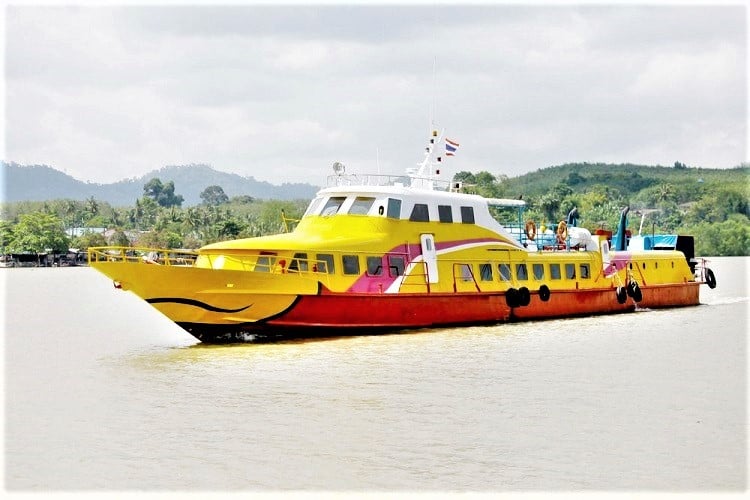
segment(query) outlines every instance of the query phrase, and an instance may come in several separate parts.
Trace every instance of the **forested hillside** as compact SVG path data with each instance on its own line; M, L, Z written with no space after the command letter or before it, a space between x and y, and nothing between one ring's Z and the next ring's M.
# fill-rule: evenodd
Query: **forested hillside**
M622 208L630 206L629 227L634 234L639 231L642 215L644 232L657 232L692 234L696 237L696 251L701 255L750 255L750 167L745 165L730 169L713 169L691 168L677 161L673 167L612 164L575 163L545 168L514 178L483 172L476 173L460 172L455 177L470 189L485 196L494 197L523 198L528 204L527 219L543 224L550 224L564 219L571 209L577 208L580 215L579 224L591 230L601 227L615 229Z
M535 221L538 226L558 224L574 208L578 209L580 225L593 231L600 227L615 229L622 207L630 206L629 229L635 234L640 228L643 215L643 232L691 234L695 236L697 254L705 256L750 255L750 167L746 165L727 170L690 168L678 162L672 167L579 163L545 168L513 178L486 172L459 172L454 179L463 182L463 190L495 198L521 198L527 202L526 219ZM184 182L177 174L185 171L166 168L159 171L163 178L154 177L141 184L132 204L116 205L92 195L40 201L4 202L0 216L0 246L3 252L39 252L45 249L110 244L186 248L195 248L214 241L267 234L285 230L282 209L288 219L300 218L312 193L293 200L274 200L267 192L263 199L245 194L234 194L237 186L222 184L230 174L217 173L200 188L197 203L186 207L187 197L178 189ZM107 228L107 233L74 234L72 227Z
M84 200L90 197L106 202L114 206L131 206L142 194L143 185L154 178L173 181L179 194L183 195L185 206L196 206L201 202L200 193L205 187L211 185L222 185L229 196L245 195L263 199L278 199L287 200L312 197L319 187L301 183L296 184L286 183L276 185L231 173L219 171L207 165L197 164L164 167L137 178L125 179L114 183L106 184L83 182L53 168L45 165L21 165L14 163L1 162L4 184L3 201L42 201L56 199Z

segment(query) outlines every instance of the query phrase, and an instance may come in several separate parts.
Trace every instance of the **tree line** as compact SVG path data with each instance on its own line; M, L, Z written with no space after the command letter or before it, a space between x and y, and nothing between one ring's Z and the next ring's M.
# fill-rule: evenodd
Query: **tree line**
M735 171L715 172L694 170L677 161L673 169L649 171L647 167L603 169L588 165L569 165L542 170L513 179L488 172L459 172L453 180L462 182L463 190L494 198L522 198L527 202L526 220L534 220L538 227L555 225L576 207L579 215L579 225L593 231L599 228L615 230L622 207L630 206L629 229L636 235L641 225L640 215L644 215L643 232L690 234L695 235L696 253L705 256L750 255L750 198L747 166ZM3 253L36 253L107 245L170 248L196 248L217 241L276 233L289 228L282 218L282 212L290 219L300 219L308 200L288 201L260 200L247 196L228 197L220 186L207 186L200 195L201 205L183 208L183 197L175 192L174 183L154 178L144 185L142 197L129 207L115 207L91 197L83 201L69 200L4 203L0 215L0 248ZM70 228L91 228L83 234L72 234ZM109 228L105 236L93 228Z
M545 169L513 179L483 171L478 173L460 172L454 177L467 189L483 196L497 198L522 198L527 202L526 219L535 221L539 225L550 225L566 219L567 214L575 208L579 214L578 225L593 231L600 228L616 231L621 209L630 206L629 228L634 235L640 230L643 216L643 234L660 233L694 235L696 254L706 256L750 256L750 169L746 166L728 170L691 169L681 162L675 162L674 168L655 167L618 168L610 165L597 168L587 164L575 164Z
M209 186L201 194L201 205L183 208L183 197L175 193L173 181L162 183L161 179L155 178L144 185L143 194L131 207L114 207L108 203L91 197L82 201L66 199L37 202L22 202L4 203L0 212L0 252L4 254L17 253L65 253L71 248L84 249L89 247L106 245L169 248L198 248L207 244L223 240L258 236L279 232L285 229L281 215L283 211L288 219L298 219L306 208L307 200L289 201L261 200L248 196L228 197L220 186ZM103 235L101 229L108 229Z

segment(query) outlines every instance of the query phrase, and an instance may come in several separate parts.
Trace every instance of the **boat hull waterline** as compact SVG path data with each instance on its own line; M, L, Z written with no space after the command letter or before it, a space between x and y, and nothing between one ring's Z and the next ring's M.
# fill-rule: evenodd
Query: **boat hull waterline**
M265 282L275 279L273 274L238 271L218 271L179 266L156 266L142 263L100 262L93 261L92 265L112 279L118 288L134 292L152 306L201 341L208 343L230 343L265 338L323 337L393 332L398 330L468 325L491 324L514 321L573 317L630 312L637 308L648 309L699 305L699 282L639 286L643 297L637 303L629 296L623 304L617 300L617 287L613 285L598 288L549 290L546 295L538 290L529 290L528 305L514 305L507 291L478 292L380 293L332 292L321 283L305 279L295 280L295 288L306 293L285 293ZM249 276L259 282L246 283ZM148 275L150 280L138 279Z

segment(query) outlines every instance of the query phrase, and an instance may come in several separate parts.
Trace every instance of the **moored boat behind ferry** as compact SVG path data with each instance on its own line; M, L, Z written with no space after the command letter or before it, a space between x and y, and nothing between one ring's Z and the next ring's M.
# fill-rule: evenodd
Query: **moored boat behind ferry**
M250 334L290 336L355 335L395 329L495 323L505 321L627 312L636 309L698 305L700 284L716 285L715 277L702 259L693 259L693 237L670 235L634 236L628 243L625 233L627 210L623 211L617 236L610 242L609 234L595 234L575 226L574 216L550 230L537 232L535 223L523 220L525 201L487 198L464 192L460 183L441 182L438 177L434 150L436 131L422 163L405 176L355 175L346 173L344 166L337 162L325 188L318 193L293 231L276 235L214 243L194 253L166 250L102 247L89 249L89 263L114 281L117 288L132 291L201 341L213 343L242 341ZM492 213L514 213L513 221L500 223Z

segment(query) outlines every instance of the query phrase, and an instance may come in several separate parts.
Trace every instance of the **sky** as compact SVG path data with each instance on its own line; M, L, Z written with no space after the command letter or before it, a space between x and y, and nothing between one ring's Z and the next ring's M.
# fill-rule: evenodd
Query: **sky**
M231 5L7 5L5 13L5 113L4 160L24 164L46 164L84 181L107 183L135 177L165 166L195 163L273 183L300 182L322 185L334 161L345 163L348 172L400 174L421 161L432 124L460 145L456 155L445 160L442 175L447 178L457 171L484 171L511 177L542 168L572 162L631 163L729 168L748 161L747 11L745 5L628 4L387 4L279 5L242 3Z

